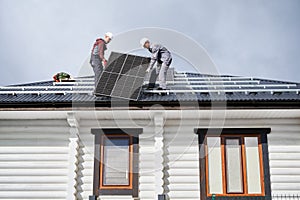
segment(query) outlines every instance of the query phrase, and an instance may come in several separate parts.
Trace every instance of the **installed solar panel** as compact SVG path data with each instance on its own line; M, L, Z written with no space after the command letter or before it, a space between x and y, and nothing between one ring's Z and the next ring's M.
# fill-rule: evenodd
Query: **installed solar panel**
M143 84L145 75L146 74L146 70L150 62L150 58L127 54L112 52L109 58L107 67L104 70L97 85L95 92L96 95L103 95L112 97L116 97L134 100L137 100L140 94L141 88Z

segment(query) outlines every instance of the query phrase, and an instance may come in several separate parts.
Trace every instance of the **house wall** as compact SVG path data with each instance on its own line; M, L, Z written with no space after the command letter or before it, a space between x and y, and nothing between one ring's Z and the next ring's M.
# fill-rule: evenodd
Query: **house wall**
M300 195L300 118L282 119L260 119L234 118L232 119L227 119L224 123L224 128L248 128L265 127L271 128L271 132L268 136L269 162L270 168L271 190L273 196L290 195ZM198 177L198 157L193 155L198 155L198 149L196 148L198 143L194 137L192 128L190 127L197 123L197 121L189 120L184 121L182 127L178 129L175 125L183 122L177 120L169 120L166 127L166 130L170 130L170 133L165 135L167 141L173 141L169 146L170 151L167 151L174 160L177 160L172 168L170 166L169 187L175 189L168 194L171 199L199 199L199 179L194 179L194 177ZM213 127L209 125L209 120L201 120L198 127L202 128ZM178 179L180 184L187 182L188 183L186 187L176 187L177 181ZM171 133L176 133L177 130L180 133L175 136ZM190 177L189 174L192 174L196 176ZM179 177L183 175L180 179ZM177 193L179 197L176 196Z
M139 195L141 199L147 200L151 200L155 199L155 184L154 171L155 173L154 139L153 135L154 129L153 124L147 125L152 122L148 120L136 120L135 122L140 125L144 127L143 133L139 137L139 150L140 154L139 159L139 188L140 190ZM80 187L81 187L83 191L80 195L83 199L88 199L88 195L92 195L93 182L94 148L94 135L91 134L91 128L95 128L100 127L104 128L115 127L117 126L114 120L104 120L86 119L84 120L80 120L80 134L82 155L82 159L80 160L82 179L81 178L82 183ZM127 127L131 128L137 125L127 126L131 123L127 120L118 120L118 125L122 127ZM101 199L110 198L114 198L107 196ZM121 200L125 197L120 197Z
M33 199L65 200L67 196L66 192L68 177L68 143L69 129L66 120L2 120L0 122L0 199L29 199Z
M165 191L170 199L179 200L199 200L200 198L199 161L199 156L198 138L194 131L193 127L189 126L190 122L186 121L171 120L166 122L165 127L164 139L165 143L165 163L166 167L165 176Z
M195 127L205 128L219 125L211 125L207 116L202 116L200 120L195 120L193 116L180 120L173 114L168 115L164 118L163 131L162 163L156 161L161 149L157 148L157 141L155 137L159 136L157 126L149 113L145 112L137 115L130 121L125 117L121 117L117 122L105 113L100 113L96 116L90 116L78 114L79 121L78 126L78 142L76 163L70 162L69 156L73 150L70 146L70 126L66 117L56 120L54 114L51 118L47 113L41 114L41 119L23 119L17 115L5 120L0 116L0 199L58 199L86 199L92 194L93 174L94 137L90 132L92 128L103 127L143 127L144 131L140 136L139 150L140 154L139 159L139 187L140 191L139 196L141 200L157 199L158 192L165 192L170 199L200 200L198 142L197 135L193 132ZM272 194L286 194L299 195L300 187L300 118L283 116L280 114L270 117L249 112L241 116L236 110L234 115L227 115L227 119L223 122L225 127L268 127L272 129L268 137ZM75 198L68 198L69 188L74 186ZM108 196L100 199L133 199L130 197L112 197ZM75 164L75 171L70 169ZM76 184L71 183L74 179Z
M271 187L273 195L286 194L294 195L296 194L300 195L300 120L291 119L289 120L284 120L281 122L277 121L273 121L272 126L272 132L268 135L269 149L270 168L271 182Z

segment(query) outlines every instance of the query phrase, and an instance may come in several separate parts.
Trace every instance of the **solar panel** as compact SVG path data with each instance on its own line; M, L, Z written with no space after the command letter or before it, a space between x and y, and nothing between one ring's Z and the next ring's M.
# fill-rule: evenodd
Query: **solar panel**
M146 70L150 62L150 58L146 57L137 56L135 55L112 52L109 58L107 67L104 70L97 84L95 92L96 95L101 95L113 97L123 98L133 100L137 100L140 94L141 88L143 84L145 75L146 75Z

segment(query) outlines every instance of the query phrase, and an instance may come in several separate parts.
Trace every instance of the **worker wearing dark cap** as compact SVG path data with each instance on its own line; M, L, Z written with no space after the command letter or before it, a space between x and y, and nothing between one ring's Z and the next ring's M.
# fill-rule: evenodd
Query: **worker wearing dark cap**
M151 59L147 72L150 72L153 68L156 62L157 62L156 70L152 70L149 82L148 89L152 89L154 88L157 77L158 75L159 81L159 85L158 90L165 90L166 88L166 81L167 71L172 61L172 57L170 52L169 52L167 48L159 44L150 44L150 43L149 39L145 38L144 38L140 40L140 45L141 43L142 47L148 49L152 54Z
M104 68L105 66L106 68L107 61L104 56L104 53L107 48L106 45L107 44L112 40L113 36L113 34L109 32L107 32L104 37L104 39L100 38L97 39L93 46L91 54L90 63L93 69L95 76L95 90L100 77L100 76Z

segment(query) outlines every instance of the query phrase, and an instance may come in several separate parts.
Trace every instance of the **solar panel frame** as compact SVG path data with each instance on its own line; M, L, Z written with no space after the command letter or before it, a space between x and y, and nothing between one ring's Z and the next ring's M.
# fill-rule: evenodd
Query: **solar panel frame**
M95 95L100 95L120 98L132 100L136 100L138 99L142 89L142 87L146 73L146 69L147 69L150 62L150 57L145 57L129 54L125 54L114 52L112 52L109 58L107 67L104 70L97 84L95 91Z

